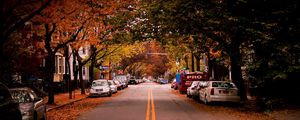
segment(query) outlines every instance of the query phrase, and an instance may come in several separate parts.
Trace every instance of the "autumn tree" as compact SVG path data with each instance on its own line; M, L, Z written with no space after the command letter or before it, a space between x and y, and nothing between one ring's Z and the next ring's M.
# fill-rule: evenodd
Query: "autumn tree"
M149 21L159 27L154 27L160 32L161 37L167 37L170 35L175 35L192 37L192 39L187 39L182 43L187 43L187 47L192 51L192 55L196 56L199 60L200 56L200 53L206 53L208 57L210 57L209 52L210 48L225 49L228 54L232 56L231 61L231 65L233 78L233 82L235 82L239 88L241 93L245 93L245 91L241 73L239 60L240 52L236 49L242 42L239 41L240 38L235 39L238 41L232 41L234 34L229 34L229 31L216 26L224 25L225 29L226 25L236 25L231 21L226 19L231 16L223 9L222 4L217 1L191 1L185 0L183 1L157 1L151 2L154 6L150 6L149 13L147 13ZM241 94L241 98L245 99L246 94ZM219 46L213 46L216 42ZM210 40L214 42L206 42ZM229 30L235 30L230 28L229 28ZM219 35L225 35L223 36L217 36ZM163 43L167 43L166 41ZM213 44L206 44L211 43Z
M12 1L4 0L0 2L2 10L0 14L1 18L0 27L0 52L1 60L0 73L1 79L8 83L11 82L11 75L21 71L16 69L26 69L26 67L20 66L15 66L18 62L20 57L23 56L28 58L33 57L31 53L34 52L34 49L28 49L28 46L32 46L31 48L35 46L34 43L30 45L28 36L32 36L30 32L29 34L26 30L30 31L30 28L28 28L31 19L42 11L50 4L51 0L42 1L30 0L14 0ZM22 46L16 51L17 47L14 47L15 45ZM27 49L23 51L20 49ZM31 51L32 52L27 52L24 51ZM12 50L11 48L16 49Z
M299 48L297 43L294 42L299 38L295 36L299 27L299 15L296 15L296 11L299 10L299 2L291 1L287 3L283 3L282 1L256 1L224 0L217 1L213 0L198 1L182 0L176 1L151 1L150 12L145 14L151 16L147 22L155 24L160 27L158 31L162 32L167 31L164 35L170 34L189 35L195 36L195 43L193 43L194 47L203 48L213 48L214 51L222 50L222 54L226 61L229 57L232 74L232 80L237 85L240 90L242 100L246 100L246 94L244 82L241 71L241 66L245 65L245 61L243 61L243 56L254 50L254 54L256 59L255 64L249 65L256 69L251 69L258 72L254 74L259 80L257 82L269 84L274 82L273 80L278 78L283 79L288 73L295 70L295 65L291 65L289 61L291 54L287 53L285 48L292 48L288 49L295 52ZM207 40L213 40L212 44L202 45ZM271 64L279 61L285 63L284 67L279 64ZM288 71L287 68L293 68L293 70L289 69ZM273 92L263 94L267 95ZM264 49L268 47L268 51ZM150 30L154 28L151 26ZM246 49L250 51L245 52ZM274 89L267 89L272 91Z
M52 4L39 15L35 19L36 27L37 27L36 31L39 35L43 36L41 45L44 47L47 52L47 54L45 57L46 62L45 66L45 70L44 79L48 84L49 96L48 103L54 103L53 80L55 69L55 54L58 52L68 44L76 41L78 36L82 36L81 30L88 26L89 21L88 20L92 18L87 14L89 11L88 6L83 6L85 5L80 4L80 1L57 1L50 3ZM84 12L82 11L87 10Z

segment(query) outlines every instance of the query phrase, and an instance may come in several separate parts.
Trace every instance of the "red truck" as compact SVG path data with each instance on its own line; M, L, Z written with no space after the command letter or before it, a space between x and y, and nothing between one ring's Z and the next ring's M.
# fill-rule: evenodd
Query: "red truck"
M190 87L193 81L206 81L207 79L207 73L205 72L190 72L192 73L188 73L186 74L184 73L180 74L180 81L178 85L179 91L182 94L187 92L187 88Z

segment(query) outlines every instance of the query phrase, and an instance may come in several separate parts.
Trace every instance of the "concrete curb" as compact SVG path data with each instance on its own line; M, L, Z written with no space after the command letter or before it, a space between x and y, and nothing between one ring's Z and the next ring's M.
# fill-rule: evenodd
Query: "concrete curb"
M77 100L76 100L69 102L66 103L52 108L47 108L46 111L48 112L53 110L56 109L60 108L73 103L76 102L80 101L87 98L88 96L85 97Z

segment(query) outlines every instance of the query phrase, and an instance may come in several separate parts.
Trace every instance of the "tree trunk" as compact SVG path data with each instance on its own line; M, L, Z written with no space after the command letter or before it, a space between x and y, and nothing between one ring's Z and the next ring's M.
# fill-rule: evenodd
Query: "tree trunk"
M93 55L91 59L91 63L89 69L89 83L93 83L92 82L94 79L94 69L96 61L96 55ZM94 53L96 50L96 48L92 45L91 44L91 49Z
M5 80L4 74L4 70L5 66L4 68L5 65L3 64L5 59L4 58L3 50L3 46L4 45L0 44L0 63L1 61L0 70L0 75L1 77L0 78L2 83L4 79ZM2 38L1 36L0 38Z
M195 55L196 63L196 71L200 71L201 67L200 69L200 56L199 55Z
M195 64L194 57L194 53L191 53L191 58L192 62L191 60L191 67L193 73L195 71L195 67L194 62Z
M189 69L188 65L189 67L188 58L187 56L183 59L185 59L186 65L186 69Z
M67 81L66 87L69 93L69 99L72 99L72 93L71 84L70 73L70 69L69 54L69 47L67 46L66 45L64 50L65 56L65 73L64 78L66 83Z
M207 74L208 79L210 79L212 76L212 71L213 67L212 69L213 65L213 61L212 61L210 56L210 52L207 52L207 60L208 64L207 62L208 67L207 65L208 69Z
M79 74L80 86L81 90L81 94L85 94L85 84L83 79L83 75L82 70L83 66L78 60L79 64L79 70L78 68Z
M45 70L44 73L45 71L44 76L45 78L44 79L48 84L47 88L48 90L48 104L53 104L54 102L54 95L53 86L54 88L53 84L55 69L55 53L49 53L48 51L48 56L46 58Z
M92 59L91 64L89 68L89 82L91 83L94 79L94 65L95 63Z
M0 47L1 47L0 54L0 63L1 61L0 70L0 77L1 75L0 81L4 83L9 84L13 82L12 79L12 75L14 70L12 58L10 53L5 52L5 46L2 44ZM0 41L2 41L1 39Z
M74 82L75 86L72 87L76 89L77 87L78 89L78 69L76 63L76 55L74 51L73 52L73 72Z
M232 80L237 86L239 89L239 93L241 97L241 99L242 101L247 100L246 91L243 78L242 79L241 63L240 65L241 57L240 50L238 45L232 45L231 49L230 50L230 56L231 66Z

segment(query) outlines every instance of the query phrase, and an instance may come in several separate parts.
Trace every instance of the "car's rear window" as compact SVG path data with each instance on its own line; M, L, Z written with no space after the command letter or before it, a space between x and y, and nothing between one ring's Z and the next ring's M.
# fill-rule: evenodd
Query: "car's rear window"
M11 90L12 98L19 103L28 103L33 101L33 97L34 97L31 92L30 92L26 90Z
M108 84L108 82L106 81L98 81L96 82L95 80L92 84L92 86L107 86Z
M225 88L236 88L236 87L233 83L227 82L212 82L212 87Z

